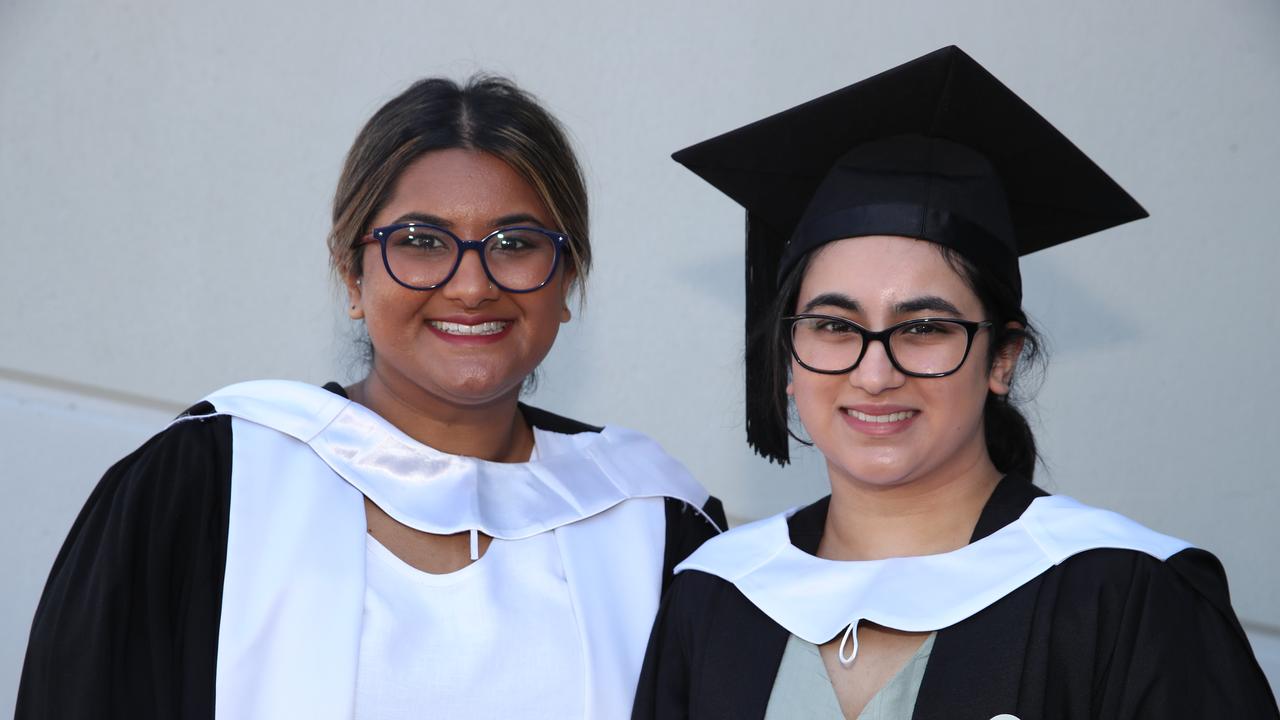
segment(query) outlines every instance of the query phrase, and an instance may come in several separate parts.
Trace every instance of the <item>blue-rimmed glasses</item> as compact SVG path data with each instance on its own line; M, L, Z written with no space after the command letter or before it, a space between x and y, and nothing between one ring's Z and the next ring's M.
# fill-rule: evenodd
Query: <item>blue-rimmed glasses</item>
M988 321L977 322L950 318L917 318L893 325L880 331L871 331L844 318L818 314L803 314L782 318L790 327L790 353L802 367L823 374L843 374L851 371L859 365L872 341L882 342L891 365L906 375L916 377L944 377L957 371L966 361L976 332L993 325Z
M498 229L480 240L463 240L444 228L428 224L411 222L375 228L361 240L360 245L376 243L380 244L384 266L391 277L402 286L415 290L434 290L446 284L454 275L461 262L462 255L468 250L477 250L486 275L493 284L506 292L527 293L540 289L551 280L568 239L564 234L537 227L511 227Z

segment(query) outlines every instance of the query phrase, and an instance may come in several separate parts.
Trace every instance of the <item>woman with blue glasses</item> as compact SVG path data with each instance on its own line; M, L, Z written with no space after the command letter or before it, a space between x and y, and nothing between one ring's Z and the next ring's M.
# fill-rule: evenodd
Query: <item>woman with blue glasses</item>
M519 403L520 391L570 318L569 298L590 268L585 187L577 163L558 123L528 95L502 79L479 77L463 87L439 78L421 81L381 108L361 131L346 160L335 198L329 248L332 265L349 296L348 314L368 329L369 373L351 387L278 381L249 382L215 392L105 474L77 520L56 561L34 622L18 702L18 718L404 719L426 717L604 718L628 715L648 633L671 568L724 523L717 502L650 438L622 428L591 426Z
M681 151L674 157L747 208L747 440L764 457L787 463L789 432L808 438L825 459L832 493L808 507L743 526L709 541L681 565L655 627L635 707L635 718L950 720L1277 718L1276 703L1231 607L1222 567L1212 555L1115 514L1044 492L1031 483L1037 457L1032 432L1009 398L1017 368L1035 356L1036 337L1023 310L1019 256L1146 216L1142 208L1060 133L964 53L954 46Z

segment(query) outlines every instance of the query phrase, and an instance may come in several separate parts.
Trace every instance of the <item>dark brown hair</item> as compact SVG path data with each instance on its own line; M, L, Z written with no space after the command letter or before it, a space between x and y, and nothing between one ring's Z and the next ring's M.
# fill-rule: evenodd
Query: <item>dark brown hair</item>
M481 151L503 160L531 185L550 212L558 230L569 236L568 261L575 273L574 281L580 290L591 266L587 195L581 170L561 124L529 94L504 78L479 73L462 86L446 78L423 78L380 108L360 131L348 154L335 192L331 230L328 237L331 267L340 278L362 274L359 240L368 232L374 216L388 200L399 177L410 164L424 154L435 150L459 148Z

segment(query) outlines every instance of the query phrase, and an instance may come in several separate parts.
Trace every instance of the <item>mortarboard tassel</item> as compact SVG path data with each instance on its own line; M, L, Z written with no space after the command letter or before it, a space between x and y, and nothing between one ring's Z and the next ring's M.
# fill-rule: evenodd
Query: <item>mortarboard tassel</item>
M778 283L777 272L786 243L784 238L767 226L755 215L747 213L745 285L746 318L745 377L746 430L748 443L758 454L781 465L789 463L789 445L785 412L778 412L787 405L784 389L777 386L770 375L768 364L769 345L773 335L768 328L761 325L776 295Z

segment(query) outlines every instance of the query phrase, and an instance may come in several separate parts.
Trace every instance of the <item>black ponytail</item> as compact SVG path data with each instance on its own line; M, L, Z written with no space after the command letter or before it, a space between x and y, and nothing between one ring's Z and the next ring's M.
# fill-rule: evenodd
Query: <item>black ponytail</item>
M1003 473L1030 481L1033 476L1038 457L1034 435L1023 413L1011 403L1008 396L989 393L984 408L984 426L987 449L994 465Z
M1030 373L1039 374L1043 367L1043 352L1040 336L1030 324L1022 308L1019 294L992 274L980 269L954 250L939 246L945 260L965 281L975 293L983 307L985 316L993 323L987 363L989 370L1000 353L1016 351L1018 356L1014 374L1009 380L1010 394L988 393L983 412L985 441L990 458L1000 472L1030 482L1033 477L1038 457L1034 435L1026 418L1017 405L1020 395L1014 395L1015 380Z

